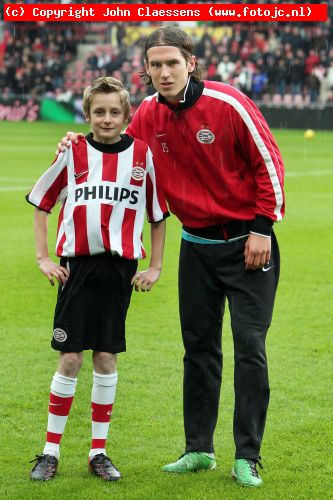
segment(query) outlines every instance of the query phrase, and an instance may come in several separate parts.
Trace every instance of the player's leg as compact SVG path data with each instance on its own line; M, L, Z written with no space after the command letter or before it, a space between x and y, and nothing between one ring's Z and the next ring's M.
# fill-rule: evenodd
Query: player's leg
M76 378L82 366L83 360L83 351L79 352L60 352L58 365L57 372L66 377Z
M101 265L98 271L101 293L99 322L96 334L96 342L93 357L94 366L92 396L92 442L89 457L90 470L97 476L104 480L111 481L117 480L122 476L106 453L106 443L112 410L115 398L117 379L116 362L118 353L126 350L125 333L125 320L132 290L131 279L137 267L137 262L106 255L101 260Z
M58 369L52 380L50 399L48 423L47 440L43 454L38 456L35 466L31 474L31 479L42 480L52 479L56 472L59 455L59 445L74 396L76 384L76 377L81 367L83 356L82 351L90 348L90 342L93 337L94 325L98 318L98 308L94 299L98 294L92 286L94 273L94 260L90 258L63 258L60 263L70 271L69 278L64 286L59 285L57 300L54 317L54 327L51 345L54 349L60 351L60 356Z
M265 425L270 393L265 344L267 332L271 322L275 297L279 276L280 263L277 243L273 233L271 259L266 271L261 270L253 271L245 271L243 261L236 259L232 263L231 273L226 285L231 317L234 345L234 356L235 360L234 373L235 400L234 421L234 436L236 447L234 475L240 483L252 486L260 486L262 482L256 470L256 465L258 461Z
M120 478L121 474L112 463L107 456L106 449L106 444L114 401L115 397L117 381L116 363L118 355L106 352L94 351L93 356L94 371L93 374L93 383L91 399L92 419L92 437L91 448L89 454L89 462L91 471L100 478L107 480L116 480Z
M183 240L181 246L179 272L179 294L180 316L183 340L185 349L184 364L183 402L184 406L184 422L186 442L185 454L177 461L162 468L166 472L185 472L189 470L210 469L215 467L213 436L218 414L222 369L221 334L224 305L224 297L223 288L216 278L215 265L216 245L205 245L188 242Z
M57 370L52 380L50 396L48 421L46 442L43 453L53 455L59 459L60 453L60 442L63 434L74 397L78 374L82 365L83 359L83 352L65 353L60 352L59 361Z
M60 455L60 444L74 397L77 380L77 375L81 367L83 359L83 352L77 353L60 353L58 368L52 379L49 401L49 408L47 428L46 441L42 455L37 456L35 465L31 473L31 479L43 481L52 479L56 474L58 462Z

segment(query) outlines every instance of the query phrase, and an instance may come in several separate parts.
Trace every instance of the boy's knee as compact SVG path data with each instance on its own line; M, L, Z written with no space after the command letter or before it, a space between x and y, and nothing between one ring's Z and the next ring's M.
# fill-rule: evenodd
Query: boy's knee
M70 352L68 353L61 353L59 363L58 372L65 376L70 377L76 377L82 365L83 359L83 353L81 352L78 353L74 352Z
M94 351L93 355L93 359L94 369L97 373L104 374L108 374L115 373L116 369L117 355L112 353L106 352Z

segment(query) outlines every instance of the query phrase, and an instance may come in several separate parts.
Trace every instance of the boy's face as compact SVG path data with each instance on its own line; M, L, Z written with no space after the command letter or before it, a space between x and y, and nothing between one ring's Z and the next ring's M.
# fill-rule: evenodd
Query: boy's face
M189 62L186 61L179 48L171 46L157 46L148 49L146 57L145 67L147 74L151 77L154 88L170 102L177 102L183 98L183 90L185 87L188 79L188 75L195 69L195 63L196 59L193 55Z
M120 141L120 134L125 124L124 112L121 103L119 94L115 92L116 93L98 93L93 96L90 107L90 116L86 116L86 121L90 123L94 140L101 143L108 144L112 144Z

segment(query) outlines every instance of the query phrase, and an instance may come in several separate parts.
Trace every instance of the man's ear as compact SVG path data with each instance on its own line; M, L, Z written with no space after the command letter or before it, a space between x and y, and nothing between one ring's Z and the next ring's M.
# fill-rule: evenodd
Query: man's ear
M150 76L149 67L148 63L145 59L144 64L145 70L148 75Z
M90 123L90 116L85 114L85 121L88 123Z
M192 55L190 59L187 64L187 68L190 74L191 73L194 71L196 64L196 62L197 60L195 55Z

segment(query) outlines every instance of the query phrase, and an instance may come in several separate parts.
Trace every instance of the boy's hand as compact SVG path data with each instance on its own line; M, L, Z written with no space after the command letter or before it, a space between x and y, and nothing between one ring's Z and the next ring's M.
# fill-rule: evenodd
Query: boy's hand
M161 273L161 269L149 267L146 271L137 272L132 278L131 283L135 287L135 291L141 291L143 292L150 291L153 286L159 279Z
M38 265L40 270L47 278L52 286L54 286L54 282L53 278L56 278L59 284L65 285L66 282L69 276L69 271L65 268L59 265L54 263L49 257L45 257L38 261Z
M76 144L78 143L78 138L80 137L84 137L86 136L82 133L77 133L69 131L66 134L57 145L57 149L56 154L58 154L65 151L66 149L70 147L70 143L73 142Z

